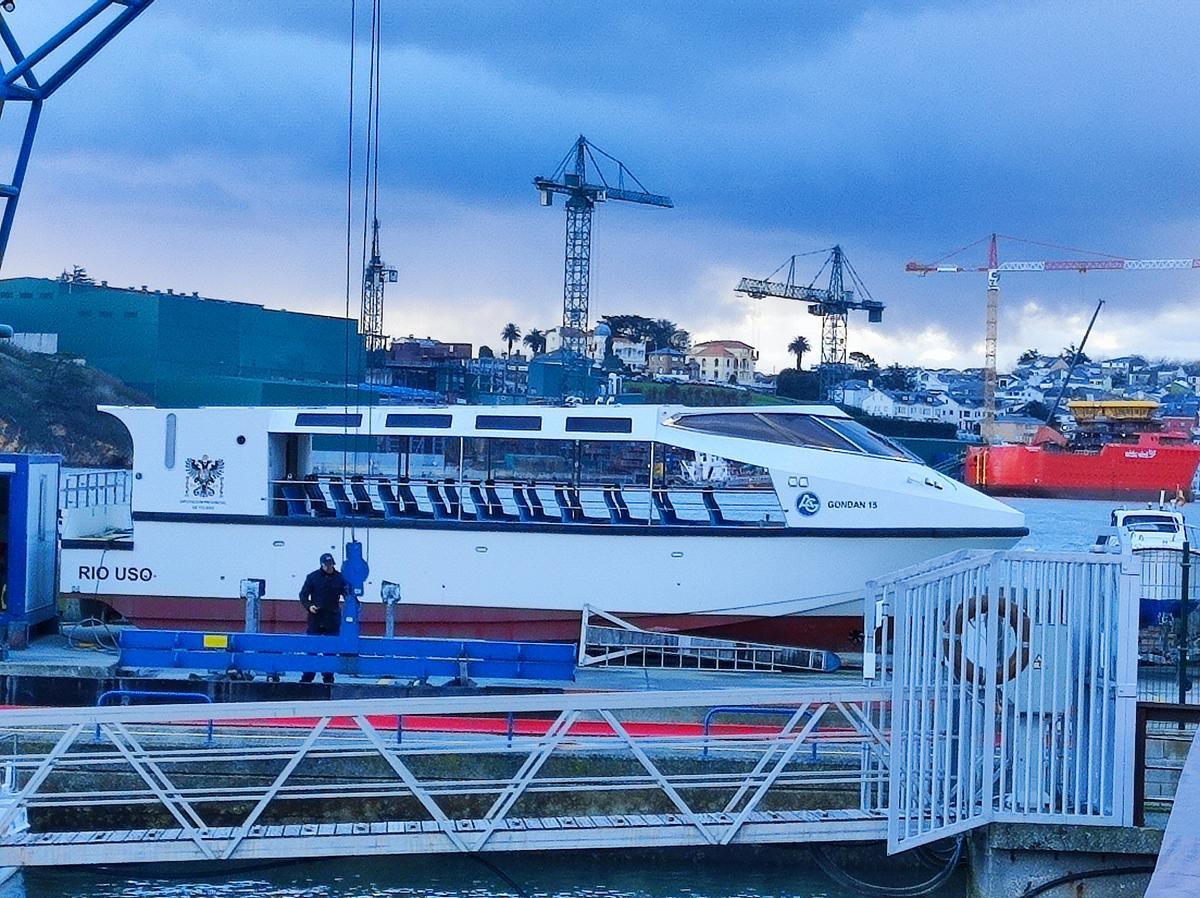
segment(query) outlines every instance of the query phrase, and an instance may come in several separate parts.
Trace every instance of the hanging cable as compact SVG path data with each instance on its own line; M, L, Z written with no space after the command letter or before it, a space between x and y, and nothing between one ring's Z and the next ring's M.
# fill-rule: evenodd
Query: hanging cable
M914 898L932 893L952 876L961 858L965 843L964 837L960 835L956 840L953 851L941 869L926 881L906 886L887 886L862 880L849 873L832 860L824 847L812 847L810 851L814 860L824 873L844 888L851 889L871 898Z
M350 38L346 187L346 222L344 364L344 402L342 460L343 476L348 464L351 358L352 337L350 312L351 308L351 285L352 281L354 184L353 175L354 143L357 10L357 0L350 0ZM341 528L341 540L344 546L346 540L346 528L344 523ZM351 537L354 537L354 521L351 517Z

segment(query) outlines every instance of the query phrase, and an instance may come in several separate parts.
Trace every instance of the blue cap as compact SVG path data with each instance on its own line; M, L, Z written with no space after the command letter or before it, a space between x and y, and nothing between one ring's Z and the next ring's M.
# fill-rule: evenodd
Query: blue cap
M329 553L325 553L320 556L320 563L323 565L327 563L335 563L334 557Z

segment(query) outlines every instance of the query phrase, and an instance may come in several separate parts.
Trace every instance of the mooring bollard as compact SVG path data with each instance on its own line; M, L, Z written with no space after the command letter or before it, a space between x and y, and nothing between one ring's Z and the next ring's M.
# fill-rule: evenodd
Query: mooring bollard
M244 633L260 633L260 621L261 601L265 594L265 579L250 578L241 580L240 585L240 594L245 603L245 622Z
M395 619L396 609L401 600L400 585L389 581L383 581L381 585L381 598L384 605L385 619L385 638L393 638L395 634Z

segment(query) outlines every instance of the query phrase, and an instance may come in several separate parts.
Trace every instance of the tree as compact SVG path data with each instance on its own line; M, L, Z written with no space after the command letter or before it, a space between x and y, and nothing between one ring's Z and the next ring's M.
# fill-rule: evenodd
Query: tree
M916 385L915 373L895 362L881 372L878 379L880 387L898 391L912 391Z
M670 347L683 352L687 352L691 347L691 336L689 331L679 328L674 333L671 340Z
M506 341L508 349L508 355L512 355L512 347L515 342L521 338L521 331L514 323L510 322L504 326L501 334L501 338Z
M796 336L788 345L787 350L796 356L796 370L802 369L802 361L803 355L811 350L811 345L805 336Z
M874 358L863 352L855 351L848 354L848 360L857 368L861 370L872 369L878 369L878 365Z
M1031 364L1037 361L1040 357L1040 353L1035 347L1024 351L1018 358L1018 365L1024 365Z
M64 282L76 284L94 285L95 281L87 272L85 268L77 265L73 265L70 271L64 269L60 276L59 280Z
M687 336L686 331L681 331L676 324L668 319L663 318L651 321L647 329L647 347L649 351L653 351L664 348L675 347L680 334Z
M1070 343L1062 350L1062 357L1069 365L1078 353L1078 363L1086 364L1090 363L1091 359L1074 344L1074 343Z
M791 368L785 368L776 376L776 393L778 397L802 400L820 400L820 383L819 376L813 371L801 371Z
M490 359L494 358L494 352L488 345L480 345L478 352L478 358L483 359Z
M1026 404L1022 410L1024 415L1043 421L1045 421L1049 418L1051 409L1045 403L1035 400Z
M525 346L529 347L533 355L537 355L544 352L547 344L547 339L544 332L535 328L526 333L522 341Z

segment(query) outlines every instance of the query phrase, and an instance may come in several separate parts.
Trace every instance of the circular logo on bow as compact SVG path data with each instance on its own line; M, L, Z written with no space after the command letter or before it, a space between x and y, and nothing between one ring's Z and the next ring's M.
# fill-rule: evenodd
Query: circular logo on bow
M797 497L795 505L798 512L806 516L813 516L821 509L821 503L819 497L814 493L810 491L802 493Z

